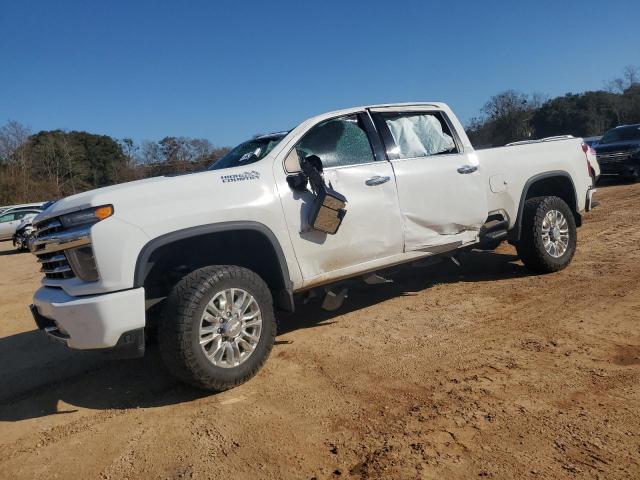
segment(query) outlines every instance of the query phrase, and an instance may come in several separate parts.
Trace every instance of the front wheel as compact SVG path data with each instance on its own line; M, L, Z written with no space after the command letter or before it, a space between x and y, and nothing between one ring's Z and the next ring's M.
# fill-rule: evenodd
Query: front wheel
M625 178L628 182L635 183L640 182L640 166L635 166L629 173Z
M26 247L25 238L21 235L19 234L14 236L13 241L13 246L19 251L23 251L27 249Z
M170 372L185 382L205 390L222 391L243 383L255 375L267 359L275 341L276 325L270 290L258 275L247 269L235 266L212 266L199 269L186 276L174 287L169 296L158 329L158 341L162 358Z
M521 238L517 245L517 251L525 266L534 271L542 273L548 273L558 271L566 267L571 261L575 253L577 242L577 233L574 215L568 205L561 198L553 196L531 198L525 202L523 212Z

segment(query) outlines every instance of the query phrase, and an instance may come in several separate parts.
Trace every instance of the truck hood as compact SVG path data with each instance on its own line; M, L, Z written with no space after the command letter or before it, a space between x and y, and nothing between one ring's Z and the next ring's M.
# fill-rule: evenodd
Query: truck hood
M128 207L132 200L149 201L149 192L159 193L172 191L175 184L184 183L186 178L209 172L196 172L183 175L154 177L105 187L80 193L61 199L42 212L34 220L34 224L50 218L88 208L109 204L114 206L114 210L118 213L118 207ZM143 196L139 195L144 192Z
M631 141L626 141L609 143L603 144L599 144L594 147L597 154L601 154L615 152L629 152L637 150L640 150L640 141L636 140Z
M102 188L74 195L60 200L40 214L33 222L37 224L47 219L87 208L112 204L114 211L113 216L104 222L121 221L137 227L150 237L161 234L167 229L174 230L223 221L236 218L231 212L250 205L253 213L261 218L270 213L265 205L270 204L277 196L273 180L272 163L268 161L261 161L247 166L169 176L156 177Z

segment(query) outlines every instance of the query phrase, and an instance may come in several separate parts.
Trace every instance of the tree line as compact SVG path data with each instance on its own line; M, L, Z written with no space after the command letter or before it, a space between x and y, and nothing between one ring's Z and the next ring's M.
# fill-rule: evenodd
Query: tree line
M511 142L560 135L571 135L579 137L601 136L605 131L618 125L640 123L640 69L630 66L625 68L622 76L606 83L604 90L572 93L550 99L541 94L525 94L511 89L491 97L483 107L480 116L471 119L467 125L467 132L473 144L477 147L487 147L503 145Z
M61 198L84 191L123 182L167 174L202 170L225 154L230 149L215 147L207 139L182 137L166 137L156 142L144 141L139 144L129 138L115 139L106 135L99 135L81 131L64 131L60 130L44 131L32 134L28 128L15 121L8 121L0 130L0 205L4 205Z
M77 131L50 130L33 134L25 125L9 120L0 130L0 205L57 199L87 190L138 179L178 172L188 172L203 169L224 155L229 149L225 147L215 147L207 139L169 136L157 141L134 142L131 138L115 139L109 136ZM470 120L466 127L471 141L477 148L502 145L515 141L567 134L583 137L596 136L617 125L628 123L640 123L640 73L637 67L626 67L622 76L609 81L602 90L573 93L551 99L541 94L526 94L512 90L502 92L490 98L481 110L480 115Z

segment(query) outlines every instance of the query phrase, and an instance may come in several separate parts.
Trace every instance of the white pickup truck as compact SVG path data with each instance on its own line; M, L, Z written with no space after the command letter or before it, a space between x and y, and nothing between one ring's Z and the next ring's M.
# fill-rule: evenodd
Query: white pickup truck
M45 276L30 308L38 326L50 336L74 349L101 349L122 356L141 356L145 348L145 329L156 330L161 355L169 370L182 380L203 389L222 390L238 385L253 376L266 361L276 336L275 309L294 311L294 295L354 277L366 278L387 267L435 256L453 256L462 249L493 249L504 239L515 245L524 265L539 273L558 271L570 263L576 248L576 229L581 223L581 212L592 209L597 162L581 139L562 139L475 151L450 107L439 102L359 107L328 113L306 120L291 131L255 137L232 150L204 172L147 179L86 192L59 201L35 218L37 236L32 246Z

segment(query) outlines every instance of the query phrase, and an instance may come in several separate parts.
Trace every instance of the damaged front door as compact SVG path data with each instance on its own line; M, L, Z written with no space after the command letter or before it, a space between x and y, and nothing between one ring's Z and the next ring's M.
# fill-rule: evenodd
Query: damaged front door
M288 175L295 174L299 169L299 158L319 157L324 171L324 180L334 190L346 198L345 214L341 224L334 234L314 228L309 220L316 198L310 188L281 188L281 195L286 221L303 277L306 285L320 281L330 273L334 277L342 270L403 252L402 224L392 167L380 150L378 158L374 153L370 140L373 125L368 114L362 113L328 119L310 128L286 155L285 166Z
M405 251L442 251L474 240L487 216L487 203L484 178L474 155L465 154L446 118L441 111L392 111L381 109L372 111L372 115L383 138L388 155L394 170L403 220Z

